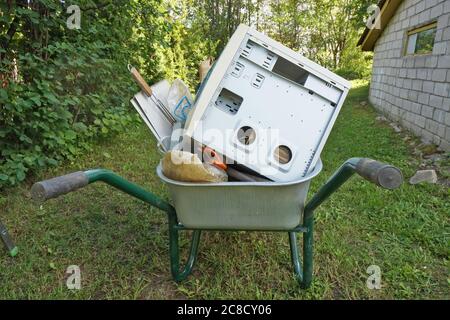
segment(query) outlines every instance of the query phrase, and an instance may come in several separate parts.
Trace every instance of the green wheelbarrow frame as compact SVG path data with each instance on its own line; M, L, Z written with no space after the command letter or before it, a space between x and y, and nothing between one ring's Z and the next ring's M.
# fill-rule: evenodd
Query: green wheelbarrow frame
M15 257L18 253L18 248L14 243L5 225L0 221L0 237L2 240L11 257Z
M91 183L102 181L165 212L168 218L170 263L171 273L176 282L182 281L191 273L196 260L201 233L204 229L187 228L178 222L176 210L172 205L150 192L108 170L102 169L97 169L86 171L80 171L34 184L31 190L34 200L43 201L74 191ZM303 223L291 230L256 230L258 231L272 231L288 232L292 263L296 278L302 288L308 288L312 282L313 270L313 248L314 214L315 209L351 177L355 172L367 180L387 189L396 189L404 182L400 170L390 165L384 164L377 161L365 158L353 158L346 161L309 201L305 207L303 214ZM179 231L193 230L189 255L186 263L180 269ZM297 237L297 233L303 233L303 265L299 256ZM220 230L218 231L240 231L239 230Z

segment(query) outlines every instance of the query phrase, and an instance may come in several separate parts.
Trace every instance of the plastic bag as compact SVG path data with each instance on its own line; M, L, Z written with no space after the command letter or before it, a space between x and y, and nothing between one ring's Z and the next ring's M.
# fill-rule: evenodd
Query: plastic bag
M224 182L228 181L228 177L225 171L209 164L202 163L198 156L189 152L172 150L166 153L162 161L162 170L165 176L174 180L188 182Z
M175 79L169 90L167 98L168 104L169 109L175 117L178 120L183 123L185 122L189 113L192 108L193 104L193 99L189 89L183 81L179 79Z

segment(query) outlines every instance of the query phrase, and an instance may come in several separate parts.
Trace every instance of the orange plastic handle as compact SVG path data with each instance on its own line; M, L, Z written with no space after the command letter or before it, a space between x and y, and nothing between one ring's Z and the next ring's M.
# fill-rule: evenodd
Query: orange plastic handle
M218 159L217 153L212 149L208 147L204 147L202 152L206 152L210 154L212 158L211 164L217 167L226 171L228 167L227 166L225 163L219 160Z

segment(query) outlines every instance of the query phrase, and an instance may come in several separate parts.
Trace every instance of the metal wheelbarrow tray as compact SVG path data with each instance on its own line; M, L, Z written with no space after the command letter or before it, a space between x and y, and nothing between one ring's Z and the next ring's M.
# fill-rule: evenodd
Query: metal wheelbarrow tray
M124 192L166 212L168 217L170 262L172 275L176 282L185 279L191 272L195 262L202 230L226 230L281 231L288 232L293 266L297 280L303 288L309 287L312 281L313 265L313 242L314 210L356 172L365 179L387 189L399 188L403 180L400 170L390 165L366 158L353 158L346 161L306 204L305 202L311 180L322 171L322 162L318 162L313 170L305 177L293 182L285 183L262 182L264 183L233 182L212 184L200 183L186 183L171 180L164 176L159 165L156 173L168 186L174 206L136 185L107 170L99 169L73 173L34 184L30 192L35 200L44 201L76 190L93 182L102 181ZM179 232L184 230L193 230L190 253L185 265L181 270L178 244ZM303 266L299 258L297 239L297 233L303 233Z
M323 163L319 162L311 173L305 177L292 182L239 182L217 183L187 183L172 180L164 176L160 164L157 169L157 174L167 185L176 210L179 222L187 228L245 230L290 230L300 225L305 202L311 180L321 172Z

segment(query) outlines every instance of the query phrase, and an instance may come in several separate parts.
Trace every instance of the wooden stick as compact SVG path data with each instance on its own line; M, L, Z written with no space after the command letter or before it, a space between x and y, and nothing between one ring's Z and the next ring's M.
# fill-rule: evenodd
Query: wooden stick
M151 88L137 70L133 67L132 67L129 69L132 76L135 81L139 86L144 93L148 96L152 96L152 90Z

